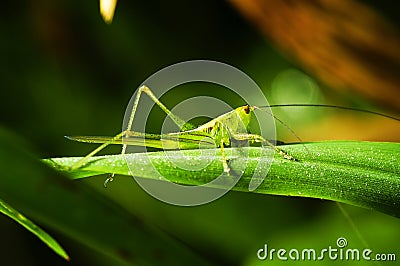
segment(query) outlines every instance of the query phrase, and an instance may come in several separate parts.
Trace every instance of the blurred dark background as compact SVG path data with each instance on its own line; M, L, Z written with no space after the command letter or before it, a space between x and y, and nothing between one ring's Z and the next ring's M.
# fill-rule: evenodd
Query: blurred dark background
M107 26L100 17L97 1L39 1L15 1L2 6L0 28L1 36L0 48L2 56L0 107L2 125L29 141L38 157L83 156L95 147L63 139L63 135L114 135L120 131L126 105L139 84L153 73L169 65L187 60L206 59L224 62L244 71L258 83L271 103L321 103L342 105L378 111L399 116L400 106L389 98L398 99L398 88L394 85L399 74L397 54L387 60L379 60L379 54L374 56L381 72L391 72L393 90L375 89L392 97L376 97L373 90L365 93L337 75L338 85L316 68L309 67L312 63L292 51L290 46L282 46L279 37L262 30L259 22L242 15L240 5L225 1L119 1L113 23ZM345 236L353 247L364 247L334 203L317 200L271 196L232 192L217 201L201 207L184 208L167 205L152 198L143 192L130 177L118 177L107 190L102 188L104 176L77 181L89 183L114 200L119 202L130 211L147 219L206 256L222 264L252 265L257 263L256 251L266 243L275 247L324 247L335 242L338 237ZM383 141L400 141L400 128L398 122L374 116L341 111L303 108L277 111L277 115L296 131L303 140L349 139ZM8 218L0 216L0 229L3 236L0 241L1 253L7 265L67 265L42 243ZM357 208L346 206L360 230L373 250L381 252L399 252L400 222L395 218ZM46 227L64 245L72 258L70 265L107 264L107 258ZM392 1L362 1L387 22L394 33L399 27L398 8ZM189 96L202 94L202 87L197 86L179 95L169 94L162 99L170 108ZM295 141L294 137L278 127L278 139L286 142ZM351 54L334 56L335 51L327 51L341 62L359 60ZM121 147L110 147L103 153L118 153ZM226 95L215 92L213 96L226 100ZM393 37L380 41L389 43L397 40ZM387 28L375 30L384 35ZM324 48L309 46L310 51ZM239 106L244 103L238 101L231 104ZM283 21L292 19L283 15ZM351 34L345 38L351 40Z

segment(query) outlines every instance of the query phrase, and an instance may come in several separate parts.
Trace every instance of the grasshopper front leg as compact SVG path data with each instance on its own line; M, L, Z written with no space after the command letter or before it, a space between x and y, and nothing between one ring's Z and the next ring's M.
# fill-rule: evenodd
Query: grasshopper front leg
M234 134L232 137L237 140L242 140L242 141L246 140L252 143L262 143L267 145L271 147L279 154L284 158L293 161L299 161L290 155L273 144L272 143L261 136L256 134L249 134L245 133L247 134Z
M222 159L223 169L224 167L224 171L228 176L230 173L230 168L228 164L224 147L224 143L223 140L221 140L219 145L220 145Z

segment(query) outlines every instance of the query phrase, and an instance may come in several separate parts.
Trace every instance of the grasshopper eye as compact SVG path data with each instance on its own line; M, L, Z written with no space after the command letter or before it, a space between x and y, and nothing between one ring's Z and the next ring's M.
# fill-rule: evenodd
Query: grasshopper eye
M245 105L243 108L244 112L247 114L251 113L250 112L250 106L249 105Z

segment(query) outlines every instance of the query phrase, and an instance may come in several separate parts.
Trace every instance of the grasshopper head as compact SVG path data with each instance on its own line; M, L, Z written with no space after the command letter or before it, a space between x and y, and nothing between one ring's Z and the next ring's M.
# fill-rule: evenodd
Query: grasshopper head
M236 112L238 116L242 122L243 124L246 128L249 126L252 114L252 113L254 110L254 108L248 105L246 105L236 108Z

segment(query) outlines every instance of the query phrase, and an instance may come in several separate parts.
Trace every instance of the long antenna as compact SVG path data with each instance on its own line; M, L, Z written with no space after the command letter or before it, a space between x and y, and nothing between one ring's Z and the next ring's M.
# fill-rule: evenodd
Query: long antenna
M384 117L398 121L400 121L400 118L388 115L373 111L362 109L350 107L333 105L323 104L271 104L273 105L259 106L256 108L265 108L284 107L315 107L332 108L339 109L356 111L371 114L380 116Z
M272 113L269 112L265 110L262 110L262 108L273 107L278 107L276 106L263 106L259 107L257 106L253 106L254 110L260 110L264 111L272 117L281 124L289 131L294 135L299 142L304 148L307 153L311 156L312 156L308 149L301 138L296 134L294 130L293 130L282 120L276 116Z
M293 130L282 120L273 114L268 112L266 112L270 115L281 124L297 138L299 142L303 142L301 138L296 134L294 130ZM279 107L277 106L265 106L257 107L259 106L254 106L255 111L256 110L258 109L262 110L259 108L274 107Z
M264 108L288 107L314 107L331 108L338 109L355 111L380 116L398 121L400 121L400 118L398 118L388 115L373 111L362 109L350 107L333 105L325 104L271 104L273 105L259 106L253 106L254 109L258 109L260 110ZM303 146L306 151L311 155L311 154L300 137L283 121L273 114L268 112L266 112L270 115L277 121L284 126L287 130L291 132L291 133Z

